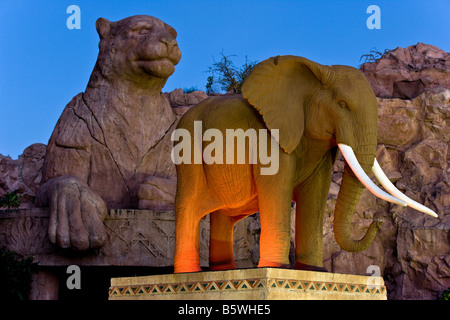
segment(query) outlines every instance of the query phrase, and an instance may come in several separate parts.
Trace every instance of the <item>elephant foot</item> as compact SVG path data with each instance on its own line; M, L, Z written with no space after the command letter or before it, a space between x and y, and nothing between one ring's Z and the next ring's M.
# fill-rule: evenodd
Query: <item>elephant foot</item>
M233 261L232 263L220 264L210 264L209 270L211 271L215 271L230 270L236 269L236 265Z
M186 265L182 265L184 266L175 266L174 269L174 273L188 273L197 272L201 272L202 270L199 266L195 266L191 265L192 266Z
M277 268L290 269L291 268L290 264L286 264L274 262L266 260L260 259L258 266L258 268L269 267L273 268Z
M326 268L322 267L315 266L302 263L297 261L294 267L294 269L299 270L311 271L324 272L329 272Z

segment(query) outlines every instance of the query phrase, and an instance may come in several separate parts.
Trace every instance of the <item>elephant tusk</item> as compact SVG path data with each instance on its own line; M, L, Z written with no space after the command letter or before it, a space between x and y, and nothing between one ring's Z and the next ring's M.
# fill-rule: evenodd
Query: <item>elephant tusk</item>
M372 171L377 179L384 188L393 196L402 200L409 206L415 209L436 218L439 216L435 212L421 204L411 199L405 195L394 186L385 174L379 164L375 158L373 167Z
M407 203L387 193L379 188L367 175L362 168L357 159L351 147L344 144L337 144L342 153L347 163L361 183L372 193L376 196L384 200L397 204L404 206L407 206Z

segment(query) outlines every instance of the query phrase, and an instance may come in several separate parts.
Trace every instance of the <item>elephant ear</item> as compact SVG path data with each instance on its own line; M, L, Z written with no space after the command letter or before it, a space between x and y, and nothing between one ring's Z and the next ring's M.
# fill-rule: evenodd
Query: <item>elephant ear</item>
M252 71L245 81L242 87L242 96L261 114L266 125L269 130L279 129L279 144L284 151L289 154L297 147L301 139L304 129L305 118L304 113L304 101L311 92L311 90L319 84L324 89L328 88L332 81L332 72L330 67L321 65L302 57L292 56L276 56L268 59L258 64Z

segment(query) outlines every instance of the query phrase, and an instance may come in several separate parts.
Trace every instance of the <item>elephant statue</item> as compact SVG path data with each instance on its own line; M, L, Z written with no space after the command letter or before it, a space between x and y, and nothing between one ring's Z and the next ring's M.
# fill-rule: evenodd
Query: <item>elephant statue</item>
M377 100L368 82L362 73L353 67L339 65L325 66L298 56L278 56L267 59L256 66L243 84L242 95L229 95L210 97L189 110L181 119L176 129L195 137L189 142L192 149L206 150L213 144L220 144L220 139L203 136L203 140L199 142L202 133L214 128L224 135L231 129L254 130L258 132L257 141L272 154L278 152L277 172L270 174L261 174L265 164L260 158L252 163L249 151L244 162L233 163L225 162L229 156L216 150L215 162L198 161L197 154L183 150L184 162L176 162L177 186L175 202L176 228L174 261L175 273L200 271L199 254L199 220L210 213L210 270L222 270L236 268L233 256L233 225L247 216L259 211L261 224L259 267L289 267L291 201L296 201L295 238L295 269L326 271L323 266L323 229L324 211L331 180L332 166L340 149L346 162L334 216L334 235L341 249L351 252L359 252L370 246L382 222L374 220L361 240L354 240L351 235L351 218L365 186L377 197L404 206L410 206L437 218L433 211L405 196L392 185L377 163L375 156L377 145ZM238 146L225 141L222 150L238 152ZM372 171L387 192L383 191L367 176ZM174 145L174 149L188 138L184 134L182 141ZM251 148L251 139L247 139L244 146ZM172 137L175 142L181 138Z

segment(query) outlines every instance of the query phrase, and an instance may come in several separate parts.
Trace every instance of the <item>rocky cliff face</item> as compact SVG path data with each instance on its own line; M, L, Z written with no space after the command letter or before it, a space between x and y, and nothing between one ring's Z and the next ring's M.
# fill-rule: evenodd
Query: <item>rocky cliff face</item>
M380 164L397 188L413 199L433 209L440 217L436 219L422 214L410 208L393 205L378 199L365 190L357 207L353 220L353 231L355 236L362 236L374 217L384 220L384 222L372 246L366 251L359 253L349 253L341 250L335 242L332 227L334 207L344 164L341 158L335 164L332 183L328 200L324 229L325 239L325 265L331 272L365 274L370 265L376 265L385 279L390 299L433 299L450 286L450 207L449 158L448 151L450 140L450 90L439 88L424 92L412 100L390 99L378 98L379 106L379 125L377 158Z
M4 156L0 154L0 199L8 192L16 192L21 195L21 208L29 208L33 206L33 202L42 179L42 171L46 150L46 145L37 143L27 147L19 158L20 159L15 160L8 156Z
M398 48L390 51L381 58L372 63L366 63L362 65L361 70L366 76L374 91L377 97L388 98L413 99L426 89L442 87L450 90L450 54L434 46L421 43L416 44L405 48Z
M377 158L392 182L406 195L431 208L440 215L438 219L426 216L412 209L389 204L375 198L367 190L363 195L354 218L354 234L362 234L373 217L382 218L384 223L373 245L365 252L353 254L341 251L332 238L332 217L337 187L343 164L339 159L336 164L328 202L328 212L325 225L326 249L328 256L326 263L330 271L336 272L365 273L369 264L378 266L386 282L390 299L434 299L450 286L450 156L449 152L450 138L450 54L432 46L419 43L404 49L399 47L374 63L362 65L361 71L365 73L378 97L379 111L378 147Z
M408 196L434 210L439 216L438 220L420 213L413 209L393 205L378 199L366 190L363 194L355 212L352 231L355 237L362 236L374 217L385 220L372 246L366 251L359 253L349 253L341 250L334 239L333 226L334 207L339 189L344 163L341 157L335 163L325 217L324 230L324 262L327 269L332 272L365 275L377 270L384 277L390 299L435 299L450 286L450 154L450 54L435 47L419 43L413 47L394 49L377 61L363 65L361 71L365 74L378 98L379 110L379 122L377 159L393 183ZM23 194L22 207L30 207L40 182L45 149L45 145L37 144L27 148L18 161L0 155L0 198L7 192L17 191ZM235 255L239 267L252 267L257 264L259 256L258 242L260 228L257 214L236 224ZM184 94L181 89L165 94L175 114L180 117L190 106L206 98L203 92ZM167 190L157 185L149 193L149 198L153 195L169 197Z

